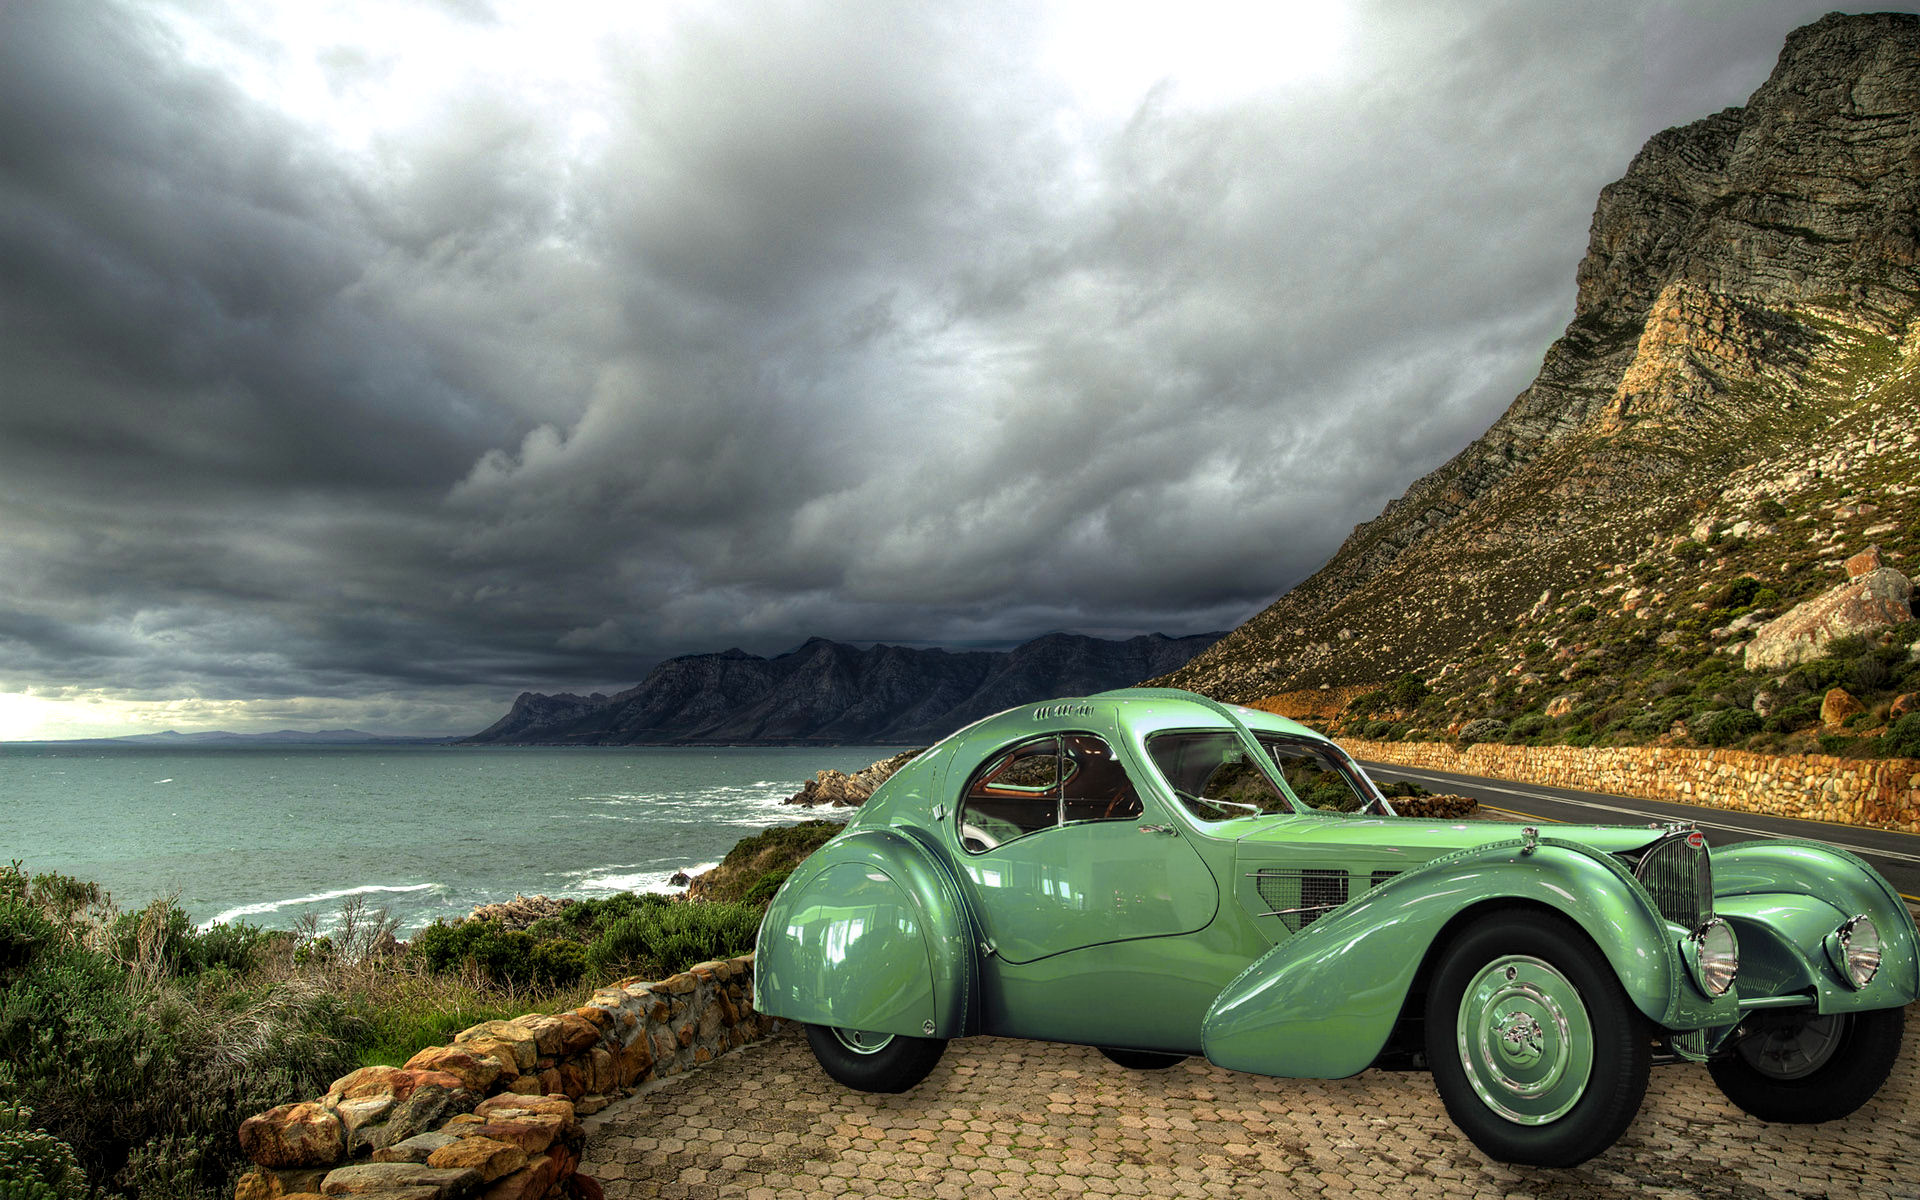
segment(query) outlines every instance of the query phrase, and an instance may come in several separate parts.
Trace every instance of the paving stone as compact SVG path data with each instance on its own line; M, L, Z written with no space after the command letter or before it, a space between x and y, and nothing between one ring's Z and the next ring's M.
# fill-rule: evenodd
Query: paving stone
M916 1200L992 1196L1311 1197L1339 1200L1511 1197L1524 1200L1920 1200L1920 1006L1913 1007L1903 1056L1881 1095L1846 1120L1822 1126L1768 1125L1740 1115L1697 1066L1656 1067L1641 1114L1615 1147L1578 1168L1550 1171L1511 1167L1486 1160L1450 1123L1427 1075L1379 1071L1340 1081L1270 1079L1220 1070L1196 1058L1164 1071L1128 1072L1086 1048L987 1038L956 1040L929 1079L905 1096L874 1096L843 1090L820 1074L803 1037L791 1030L687 1074L672 1077L583 1122L589 1135L582 1170L603 1183L608 1200L671 1196L785 1200L831 1194L897 1196Z

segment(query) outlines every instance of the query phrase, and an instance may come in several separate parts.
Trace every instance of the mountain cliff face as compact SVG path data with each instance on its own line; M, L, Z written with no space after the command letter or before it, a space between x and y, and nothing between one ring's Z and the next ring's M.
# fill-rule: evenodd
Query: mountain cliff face
M1156 634L1117 641L1054 633L1005 652L952 652L878 645L864 650L818 638L770 660L736 650L675 658L662 663L637 687L610 697L522 693L506 717L467 741L478 744L660 744L687 743L925 743L979 718L1025 702L1119 688L1175 668L1218 639L1218 633L1175 639Z
M1727 571L1767 571L1766 587L1788 600L1834 582L1798 577L1811 560L1842 555L1832 539L1873 534L1897 561L1913 537L1916 315L1920 313L1920 16L1833 14L1790 35L1773 74L1745 105L1654 136L1599 199L1577 281L1576 317L1546 355L1540 374L1485 435L1354 532L1325 567L1186 666L1157 681L1243 702L1300 690L1386 683L1412 672L1433 683L1507 640L1531 646L1589 599L1601 611L1634 581L1663 602L1638 606L1647 644L1712 651L1696 619ZM1749 554L1732 558L1702 542L1740 524ZM1829 531L1833 512L1864 507L1880 516ZM1808 521L1827 542L1810 549Z

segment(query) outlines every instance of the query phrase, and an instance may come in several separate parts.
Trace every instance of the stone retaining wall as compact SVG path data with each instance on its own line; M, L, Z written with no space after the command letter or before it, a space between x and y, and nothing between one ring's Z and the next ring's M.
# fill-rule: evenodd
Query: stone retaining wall
M1482 742L1462 749L1448 743L1394 742L1342 739L1342 744L1356 757L1378 762L1734 810L1920 833L1920 762L1910 759L1856 760L1822 755L1780 756L1736 750L1710 750L1670 747L1613 747L1515 746Z
M575 1200L595 1200L599 1187L576 1172L584 1139L576 1118L598 1111L648 1080L679 1073L766 1034L778 1023L751 1009L752 954L703 964L659 982L627 980L595 992L585 1006L558 1015L534 1014L476 1025L458 1034L451 1046L424 1048L402 1067L370 1066L345 1075L317 1100L280 1106L245 1120L238 1131L243 1151L255 1167L240 1178L234 1200L317 1200L321 1196L364 1195L370 1200L540 1200L565 1194Z

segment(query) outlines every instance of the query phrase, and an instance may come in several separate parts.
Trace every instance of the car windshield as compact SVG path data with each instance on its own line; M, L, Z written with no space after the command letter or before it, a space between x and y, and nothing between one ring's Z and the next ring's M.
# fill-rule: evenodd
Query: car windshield
M1351 760L1334 748L1322 742L1260 734L1258 740L1272 757L1289 790L1307 807L1321 811L1354 812L1369 808L1377 812L1389 811L1375 790Z
M1198 819L1213 821L1270 813L1295 811L1295 807L1248 753L1243 742L1229 730L1162 733L1147 739L1148 754L1181 803ZM1373 812L1391 815L1391 810L1356 765L1336 748L1316 740L1259 733L1256 738L1300 808L1325 812Z
M1228 730L1162 733L1148 738L1148 754L1178 799L1196 819L1214 821L1264 813L1294 811L1282 794L1251 756L1239 738Z

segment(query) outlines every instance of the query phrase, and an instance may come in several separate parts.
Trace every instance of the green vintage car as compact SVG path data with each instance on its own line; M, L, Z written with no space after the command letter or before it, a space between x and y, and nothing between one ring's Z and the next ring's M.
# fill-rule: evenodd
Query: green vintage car
M1897 892L1857 857L1813 841L1761 841L1712 850L1690 827L1522 826L1401 818L1357 765L1331 741L1285 718L1172 690L1131 689L1013 709L960 730L898 771L839 833L790 876L767 912L759 937L754 1001L763 1013L803 1022L822 1068L846 1087L893 1093L918 1084L954 1037L980 1033L1094 1045L1123 1067L1157 1069L1197 1053L1223 1067L1274 1076L1338 1079L1372 1067L1430 1070L1452 1119L1491 1158L1566 1167L1608 1148L1637 1114L1652 1062L1701 1061L1734 1104L1765 1121L1818 1122L1848 1115L1879 1090L1899 1055L1904 1007L1920 993L1920 936Z

